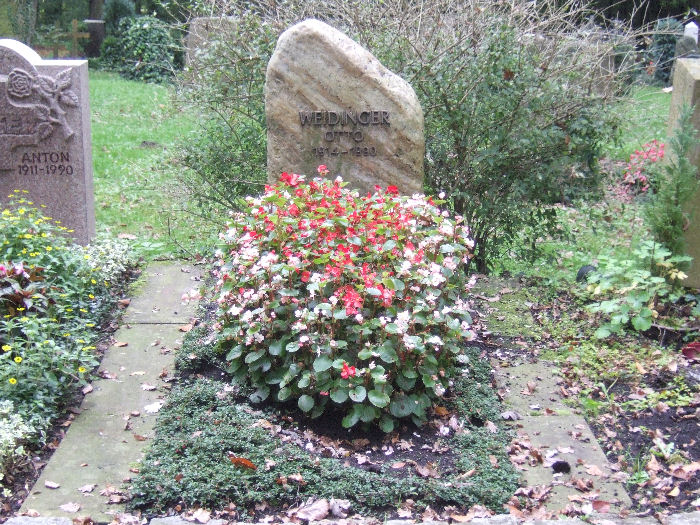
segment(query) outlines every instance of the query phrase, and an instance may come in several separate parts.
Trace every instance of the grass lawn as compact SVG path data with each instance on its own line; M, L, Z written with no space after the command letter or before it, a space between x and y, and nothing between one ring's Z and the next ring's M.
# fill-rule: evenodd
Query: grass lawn
M146 258L165 258L185 254L200 236L197 229L200 225L193 219L182 214L182 197L178 190L177 176L179 167L173 162L173 154L178 144L186 140L188 134L195 133L196 116L174 109L171 87L124 80L114 73L90 71L90 99L92 118L92 134L96 219L98 232L108 232L133 240L135 249Z

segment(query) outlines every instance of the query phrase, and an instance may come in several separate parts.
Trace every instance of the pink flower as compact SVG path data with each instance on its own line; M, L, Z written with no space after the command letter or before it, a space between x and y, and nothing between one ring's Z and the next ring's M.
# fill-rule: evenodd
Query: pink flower
M348 366L347 362L343 362L343 367L341 373L341 378L343 379L347 379L350 377L354 377L356 374L356 370L355 366Z
M317 170L319 174L319 175L324 176L328 174L329 172L327 166L322 164L318 166Z

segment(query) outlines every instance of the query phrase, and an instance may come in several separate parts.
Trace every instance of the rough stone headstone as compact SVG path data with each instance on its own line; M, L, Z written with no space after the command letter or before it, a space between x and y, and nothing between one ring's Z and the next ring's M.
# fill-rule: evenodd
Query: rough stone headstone
M684 30L684 36L688 36L694 40L697 45L698 41L698 25L692 21L685 25Z
M30 48L19 42L0 39L0 204L6 205L15 189L27 191L26 196L38 206L43 205L44 214L60 222L79 243L86 244L94 234L95 230L87 60L44 60Z
M685 58L676 61L673 82L673 92L670 109L668 136L672 135L677 124L681 109L685 105L694 106L692 122L700 137L700 59ZM690 200L687 210L690 215L691 219L685 234L688 255L693 258L687 279L683 284L700 289L700 191L697 191ZM700 141L698 141L694 150L690 153L689 158L695 166L700 168Z
M396 186L401 193L410 194L423 191L423 166L425 147L423 112L414 91L407 82L384 67L373 55L343 33L320 21L311 19L292 26L280 36L266 72L265 99L268 138L267 157L268 180L277 181L282 172L293 172L315 177L318 165L325 164L333 176L340 175L353 188L373 192L375 186Z

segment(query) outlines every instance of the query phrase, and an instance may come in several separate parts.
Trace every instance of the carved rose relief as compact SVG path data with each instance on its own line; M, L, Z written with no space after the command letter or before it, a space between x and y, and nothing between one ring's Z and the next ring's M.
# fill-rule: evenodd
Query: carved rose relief
M79 105L78 97L70 88L72 81L70 68L60 72L54 78L43 75L33 74L21 69L15 68L8 74L7 89L8 99L26 99L33 95L37 96L36 101L33 105L38 121L42 122L38 129L39 139L44 140L50 136L56 127L62 129L65 140L72 137L74 133L66 119L66 108L75 107ZM27 100L22 100L23 106L27 106Z
M9 73L8 79L7 90L10 95L19 98L26 98L32 94L33 82L32 77L25 71L19 69L15 69Z

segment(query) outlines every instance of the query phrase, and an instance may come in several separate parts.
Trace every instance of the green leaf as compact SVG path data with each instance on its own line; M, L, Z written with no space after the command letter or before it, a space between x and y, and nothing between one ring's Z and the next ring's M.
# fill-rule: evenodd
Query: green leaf
M306 394L301 396L298 400L298 405L300 409L304 412L310 411L313 407L315 403L314 398Z
M371 347L364 347L363 349L359 351L357 355L359 359L364 360L369 359L371 358L373 353Z
M338 310L333 313L333 318L338 320L342 320L347 319L347 314L345 309L340 309L342 310Z
M398 418L406 417L412 414L414 410L415 404L408 396L404 395L398 395L391 401L389 409L391 414Z
M379 357L386 363L393 363L397 361L398 357L393 347L391 347L391 343L385 342L379 349Z
M282 338L278 340L271 343L268 350L271 355L275 356L279 355L284 347L284 345L288 342L289 338Z
M244 359L245 363L249 364L259 359L265 354L266 350L265 347L254 352L252 352L246 355Z
M375 406L379 408L384 408L389 404L390 400L389 396L385 393L375 389L371 389L368 394L369 401Z
M253 403L259 403L265 400L270 395L270 390L268 386L260 387L249 396L250 401Z
M240 357L242 353L243 347L242 345L238 345L234 347L227 353L226 358L227 361L231 361Z
M640 331L645 331L652 327L652 322L650 318L639 315L632 318L632 324L635 330Z
M348 388L340 388L332 389L330 392L330 398L336 403L341 404L348 400Z
M359 422L361 414L360 407L359 405L355 405L352 409L342 420L342 426L345 428L350 428Z
M377 410L374 406L362 405L360 411L360 418L363 422L368 423L373 421L377 416Z
M320 372L325 371L331 368L333 364L333 360L326 355L321 355L316 358L313 363L313 367L316 372Z
M389 433L393 432L395 424L394 425L394 420L392 419L388 416L384 415L381 419L379 425L382 431L386 433Z
M365 387L361 385L357 386L349 391L349 396L351 400L357 403L361 403L366 397L367 393Z
M292 391L289 387L285 387L280 389L277 395L278 400L282 402L288 400L291 395Z
M406 378L403 374L399 374L396 378L396 383L401 390L406 391L410 391L414 387L416 382L416 378Z
M428 388L431 388L435 386L435 381L432 377L432 375L424 374L422 377L423 384Z
M394 323L388 323L385 327L385 331L390 334L397 334L399 330L398 331L398 326Z
M298 351L300 347L299 346L298 342L294 341L293 341L289 343L288 343L285 348L287 352L294 353Z
M370 287L365 290L369 295L374 296L379 296L381 295L381 291L379 289L372 287Z
M392 249L396 247L396 242L392 239L388 239L383 245L381 250L382 252L391 251Z
M607 326L602 326L597 329L594 334L596 338L600 339L604 339L611 335L611 332Z
M305 371L300 379L297 384L298 387L302 389L308 387L310 383L311 378L311 374L309 371Z

